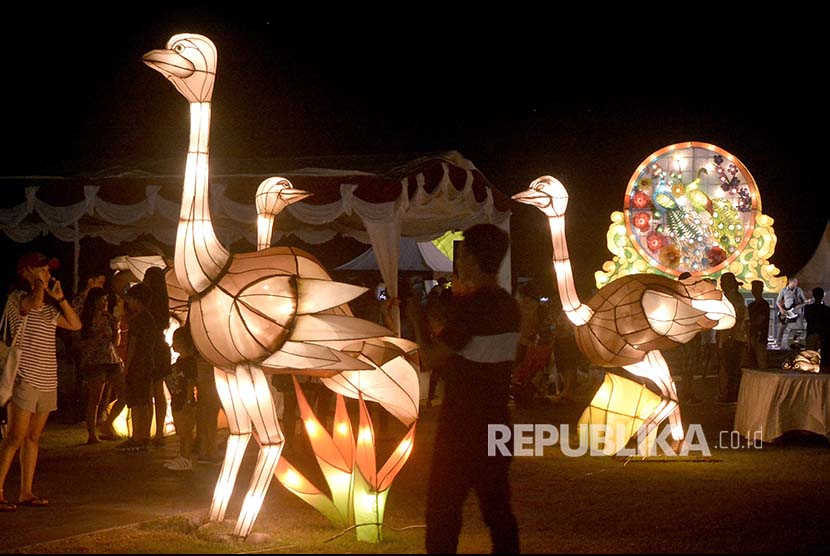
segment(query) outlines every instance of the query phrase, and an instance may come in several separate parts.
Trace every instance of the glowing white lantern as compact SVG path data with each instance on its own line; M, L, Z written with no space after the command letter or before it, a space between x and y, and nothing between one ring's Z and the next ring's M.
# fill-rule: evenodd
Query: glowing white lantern
M263 367L270 371L335 373L341 370L370 369L375 367L325 343L388 336L390 331L376 324L351 317L336 309L366 291L362 288L334 282L314 258L297 249L276 247L247 254L232 255L218 242L211 222L208 183L211 100L217 65L217 50L208 37L192 34L173 35L164 49L151 51L144 56L145 63L169 79L190 104L191 127L175 252L175 269L174 294L188 296L191 332L195 345L203 357L215 367L216 386L229 423L231 434L210 511L211 520L223 519L245 448L255 426L261 449L234 533L245 538L252 528L280 456L284 441ZM269 210L280 210L280 194L271 199L266 192L261 205Z

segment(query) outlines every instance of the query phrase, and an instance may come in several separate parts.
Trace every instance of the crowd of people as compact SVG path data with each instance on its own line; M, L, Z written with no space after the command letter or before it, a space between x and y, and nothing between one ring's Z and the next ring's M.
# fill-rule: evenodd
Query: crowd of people
M163 269L154 267L147 270L141 282L124 278L124 273L111 277L106 273L94 273L85 278L71 302L67 299L60 281L51 276L61 263L33 251L20 257L17 266L17 279L9 291L3 312L5 344L21 348L16 376L4 408L5 421L0 449L0 511L13 511L19 506L48 507L49 500L36 494L33 487L40 439L49 415L60 408L68 421L85 423L88 445L121 440L115 447L122 452L138 452L164 445L168 408L166 389L170 394L173 420L180 443L180 455L165 466L175 471L192 469L194 442L198 442L200 461L217 462L217 422L220 406L211 368L195 350L186 325L175 329L176 362L165 336L173 323L168 308L169 302ZM17 502L12 502L3 494L6 477L18 451L20 455L20 487ZM129 435L125 440L115 424L128 407Z
M764 297L764 281L753 280L750 285L752 300L748 304L738 288L744 284L738 281L734 274L727 272L720 276L720 287L735 309L736 323L731 329L704 331L680 348L681 382L679 386L679 396L682 403L697 403L701 401L696 394L693 381L696 373L701 371L704 378L712 371L713 361L719 378L719 402L733 403L737 401L742 368L747 367L765 370L770 368L770 350L784 350L787 354L805 349L818 350L822 355L820 372L830 372L827 343L830 339L830 308L823 304L824 290L819 287L812 289L812 298L807 298L798 285L798 279L793 276L778 294L772 307ZM786 351L785 340L802 322L807 325L805 343L790 342ZM771 327L771 314L778 320L776 326Z
M101 273L87 277L70 304L59 281L50 276L60 263L39 253L28 253L17 262L18 280L8 295L3 315L5 343L20 345L21 355L17 378L7 409L7 423L0 450L0 511L14 511L18 505L44 507L50 502L33 491L39 441L49 414L58 408L59 360L73 364L82 396L74 396L87 431L87 445L120 438L114 424L125 407L130 409L131 434L117 446L123 452L145 451L164 444L169 391L172 420L179 442L179 455L164 465L172 471L191 471L194 460L217 461L217 418L220 407L211 366L198 354L186 323L172 333L172 352L164 337L171 325L164 270L150 267L140 283L128 283ZM536 402L573 403L578 392L578 369L588 369L558 298L532 281L517 289L515 297L497 285L497 272L507 246L506 234L493 225L479 225L468 229L457 259L457 274L440 280L428 293L418 276L400 285L400 299L391 299L380 287L367 305L356 304L355 313L393 327L392 306L401 310L402 335L419 343L421 371L430 373L427 404L442 398L427 494L427 552L455 552L461 525L461 508L470 490L476 490L484 519L491 531L494 552L519 552L518 526L510 508L509 456L487 454L487 425L511 422L509 406L526 407ZM687 404L699 401L694 388L694 374L718 368L720 402L735 402L743 364L767 369L770 310L761 281L752 281L753 302L746 304L733 273L720 276L720 287L735 309L736 324L727 330L706 330L680 348L680 401ZM809 302L793 278L775 300L785 328L794 311L804 307L808 348L821 349L821 372L829 372L830 309L823 304L824 290L816 287ZM290 444L297 418L293 384L282 376L272 381L282 406L282 420ZM18 501L10 502L2 489L13 459L19 451L21 471ZM325 421L332 397L310 379L306 386L319 415Z

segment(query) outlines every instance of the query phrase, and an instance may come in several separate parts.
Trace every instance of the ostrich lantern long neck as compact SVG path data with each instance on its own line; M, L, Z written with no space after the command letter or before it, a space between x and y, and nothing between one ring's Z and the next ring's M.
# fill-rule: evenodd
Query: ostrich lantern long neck
M550 176L543 176L531 183L529 189L513 196L516 201L535 206L541 210L548 218L551 233L553 252L553 264L563 309L570 321L576 326L583 326L588 322L593 314L593 310L588 306L580 302L576 292L565 234L565 214L568 198L568 194L561 182Z
M147 65L163 74L190 103L191 125L180 216L177 233L175 256L175 271L179 282L190 296L202 294L214 283L228 263L230 255L217 239L212 225L209 204L209 145L211 102L216 69L217 55L215 47L209 39L201 35L180 34L172 37L168 42L165 49L154 50L144 55L143 60Z

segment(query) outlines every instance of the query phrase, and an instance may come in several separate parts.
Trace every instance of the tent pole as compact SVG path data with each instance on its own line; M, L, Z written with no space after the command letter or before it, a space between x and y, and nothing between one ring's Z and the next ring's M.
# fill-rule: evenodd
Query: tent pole
M397 217L393 222L378 222L364 221L376 258L390 298L389 310L393 332L399 336L401 332L398 284L398 267L400 252L400 244L401 226L400 221Z

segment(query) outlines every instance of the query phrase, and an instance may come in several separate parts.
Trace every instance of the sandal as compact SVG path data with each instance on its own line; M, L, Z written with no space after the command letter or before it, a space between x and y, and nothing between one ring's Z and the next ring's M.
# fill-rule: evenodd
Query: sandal
M5 500L1 500L0 503L0 512L11 512L16 511L17 508L16 505L9 502Z
M49 500L35 496L33 498L23 501L19 501L18 504L19 506L32 507L45 507L49 506Z

